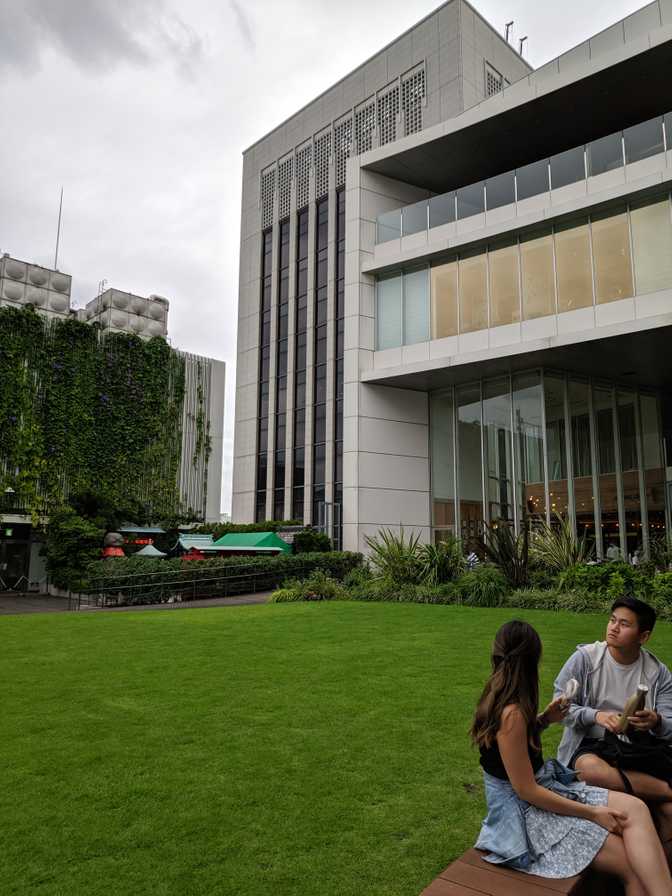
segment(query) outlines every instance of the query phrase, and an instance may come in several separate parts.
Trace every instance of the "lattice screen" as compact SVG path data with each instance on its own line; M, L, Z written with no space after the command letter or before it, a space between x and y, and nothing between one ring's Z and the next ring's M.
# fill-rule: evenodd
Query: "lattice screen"
M296 193L297 209L300 209L309 203L310 171L312 160L312 145L308 144L299 149L296 154Z
M351 117L338 123L334 127L334 146L335 166L336 186L339 187L345 184L346 167L346 160L351 156L353 147L353 122Z
M329 164L331 152L331 139L332 135L330 131L315 138L315 186L316 200L328 194L329 184Z
M272 226L274 217L275 195L276 183L276 168L274 167L261 173L261 208L262 228L266 228Z
M293 171L293 156L289 157L279 162L278 169L278 192L279 218L282 219L289 215L291 204L291 190Z
M399 110L399 86L396 85L378 97L378 122L379 144L381 146L396 140L397 122Z
M355 112L355 132L356 150L358 154L364 153L373 147L373 136L375 128L376 118L376 109L375 100L373 99L358 108Z
M402 108L404 116L405 130L406 135L422 131L422 113L423 103L426 93L426 85L425 70L422 68L402 78Z
M486 98L494 95L500 92L503 86L503 80L502 75L493 68L490 64L486 62L485 67L485 92Z

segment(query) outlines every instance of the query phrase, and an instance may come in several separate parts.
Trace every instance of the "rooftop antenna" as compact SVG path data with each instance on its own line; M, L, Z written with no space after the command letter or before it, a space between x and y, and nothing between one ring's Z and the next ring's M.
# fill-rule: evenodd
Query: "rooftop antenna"
M519 39L519 55L523 56L523 46L525 41L527 41L528 37L524 36Z
M55 252L54 265L54 269L58 271L58 257L60 237L61 223L62 216L63 194L63 186L61 188L58 219L56 241Z
M508 44L511 30L512 30L514 23L513 19L512 21L506 23L505 26L506 31L505 38Z

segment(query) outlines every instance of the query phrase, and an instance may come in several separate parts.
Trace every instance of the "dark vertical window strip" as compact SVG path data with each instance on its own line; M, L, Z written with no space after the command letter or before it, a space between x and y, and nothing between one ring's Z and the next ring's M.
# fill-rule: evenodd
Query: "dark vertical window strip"
M269 382L271 338L272 251L272 228L262 233L261 264L260 329L260 337L258 413L258 426L255 503L255 519L260 522L266 518L266 489L268 454L269 394Z
M277 342L276 347L276 398L275 431L274 484L273 519L284 520L286 425L288 356L289 271L290 267L289 249L290 233L290 219L284 219L279 226L278 306Z
M336 195L336 265L335 338L334 355L335 359L334 382L334 467L333 471L334 491L334 545L337 550L342 549L343 460L343 404L344 382L344 316L345 270L345 190L339 190Z
M306 383L307 311L308 275L308 238L309 212L307 208L298 212L297 219L295 346L294 425L294 438L292 484L292 518L302 522L304 517L305 453Z
M326 432L327 330L328 298L328 198L317 202L316 213L315 280L314 372L313 467L312 521L315 526L320 522L319 509L325 500Z

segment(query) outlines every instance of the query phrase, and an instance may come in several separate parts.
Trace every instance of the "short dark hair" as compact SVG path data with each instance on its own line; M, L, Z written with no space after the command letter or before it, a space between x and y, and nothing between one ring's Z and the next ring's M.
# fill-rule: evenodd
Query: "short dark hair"
M647 631L652 632L654 628L656 620L656 612L653 607L637 598L630 596L625 596L614 601L611 608L612 613L619 608L625 608L633 612L637 616L639 631L643 632Z

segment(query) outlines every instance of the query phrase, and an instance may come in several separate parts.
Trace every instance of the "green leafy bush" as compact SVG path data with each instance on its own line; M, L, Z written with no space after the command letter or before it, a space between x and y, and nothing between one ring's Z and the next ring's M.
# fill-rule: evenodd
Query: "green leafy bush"
M530 547L530 559L536 566L545 568L551 572L559 573L572 566L587 562L591 557L593 552L587 541L586 533L579 539L570 520L557 514L554 523L550 525L544 521L540 521L536 524L531 536Z
M546 590L529 588L516 590L508 594L504 605L514 608L537 609L560 611L600 613L608 612L611 602L593 593L580 591L566 592L554 590Z
M330 538L324 533L318 531L311 527L306 527L299 532L295 534L293 544L295 553L304 553L325 552L333 550Z
M599 564L580 564L568 568L559 575L557 583L559 591L573 591L598 593L602 598L614 599L629 594L646 600L651 590L651 580L643 571L622 561L613 561Z
M460 577L456 584L457 593L461 603L473 606L494 607L502 605L511 589L506 577L498 568L488 565L482 565Z
M512 588L524 587L528 582L529 548L529 530L528 525L524 525L521 531L517 536L511 524L505 522L486 525L484 547L487 559L501 571Z
M431 585L437 585L456 580L466 569L466 562L464 557L460 540L452 536L447 536L436 544L426 544L421 547L419 552L420 574L422 581Z
M663 608L664 607L669 608L672 612L672 572L659 573L653 577L651 588L651 597L657 607Z
M270 601L277 603L298 601L341 600L349 598L341 582L327 576L323 571L318 570L305 580L292 580L285 583L283 587L275 591L271 596Z
M202 524L189 530L190 534L212 534L214 542L228 533L242 533L275 532L281 529L300 526L300 522L296 520L287 520L283 521L273 520L268 520L257 523L237 523L231 522Z
M105 530L94 523L80 516L71 507L65 507L51 515L46 531L46 540L45 549L47 569L52 582L59 588L77 591L85 587L85 571L88 565L100 557Z
M420 537L415 535L406 536L402 527L399 535L387 528L382 528L376 536L364 536L371 553L369 559L376 575L399 584L418 584L422 578L422 569Z

